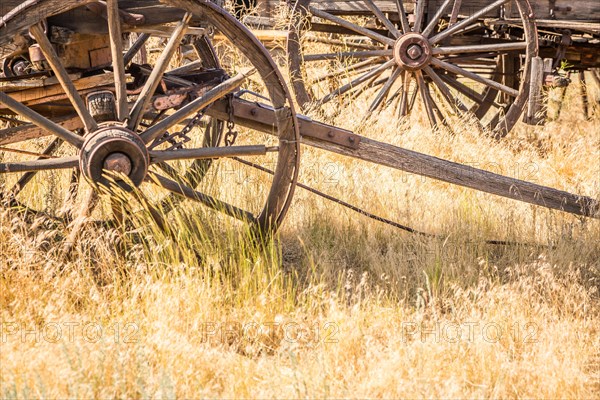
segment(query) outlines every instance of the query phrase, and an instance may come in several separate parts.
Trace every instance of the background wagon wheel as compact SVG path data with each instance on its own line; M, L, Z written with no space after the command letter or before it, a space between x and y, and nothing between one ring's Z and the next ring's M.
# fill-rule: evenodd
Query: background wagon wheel
M454 116L472 113L497 136L505 136L519 118L527 102L530 61L537 53L537 34L534 22L530 20L531 9L527 0L499 0L475 9L457 0L433 1L426 0L386 2L367 0L356 2L351 8L329 7L329 1L298 0L288 35L288 50L290 74L297 101L303 109L322 108L329 103L345 107L358 106L367 116L390 106L396 107L398 117L409 116L417 97L433 126Z
M121 48L123 35L132 27L124 22L116 1L109 1L96 23L103 22L106 34L97 30L91 39L109 38L111 64L84 70L71 68L58 54L53 28L62 29L61 20L76 21L65 13L89 13L91 9L80 7L80 0L60 3L40 0L35 7L6 15L0 31L0 44L11 43L18 33L43 54L41 69L34 74L56 80L56 96L29 103L21 90L0 92L0 113L19 125L0 130L0 183L3 188L3 205L22 208L24 215L46 214L57 219L60 209L53 200L73 196L85 180L69 179L81 173L94 189L78 205L77 222L89 215L108 218L116 186L133 192L160 224L163 220L160 204L169 206L171 195L193 200L216 212L206 212L207 217L225 215L247 222L260 231L275 229L281 223L290 203L297 176L299 149L297 121L280 74L264 47L237 21L218 6L191 1L170 3L179 7L175 23L134 27L141 35L125 53ZM275 109L276 119L272 136L266 137L247 127L236 126L238 137L236 145L219 147L223 122L209 119L203 115L207 109L223 102L242 87L259 93ZM197 63L168 71L173 57L185 32L200 34L194 44L201 58ZM154 34L165 35L170 38L151 66L129 63L138 48ZM226 50L229 64L220 69L209 39L194 24L200 20L223 32L228 41L219 45ZM261 175L231 158L238 156L275 169L275 177ZM99 187L110 187L113 196L97 198ZM82 89L85 78L95 84L91 94ZM93 94L102 107L83 100ZM120 173L112 183L105 172ZM50 16L42 26L36 18L41 15ZM96 109L109 109L108 113L95 114ZM181 124L195 129L181 131ZM72 231L77 232L81 224L75 224ZM206 175L211 162L211 173Z

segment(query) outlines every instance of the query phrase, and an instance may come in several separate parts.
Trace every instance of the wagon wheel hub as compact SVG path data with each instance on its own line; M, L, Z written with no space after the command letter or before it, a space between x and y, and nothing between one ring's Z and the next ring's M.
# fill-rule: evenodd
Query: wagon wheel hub
M405 69L413 71L419 70L428 65L432 55L431 47L427 39L419 33L409 33L401 36L397 39L394 48L394 59L399 66Z
M132 190L131 184L136 187L142 183L148 171L149 161L149 155L144 143L137 134L121 126L110 126L99 130L87 139L80 152L80 168L86 178L92 185L110 187L112 183L105 172L115 172L125 175L130 182L116 180L117 185L126 190Z

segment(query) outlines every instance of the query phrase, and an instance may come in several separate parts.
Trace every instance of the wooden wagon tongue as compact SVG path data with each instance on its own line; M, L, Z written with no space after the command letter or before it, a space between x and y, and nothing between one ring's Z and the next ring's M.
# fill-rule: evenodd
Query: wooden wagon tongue
M315 121L303 115L298 115L302 143L335 153L386 166L410 173L427 177L532 204L578 215L600 219L600 202L595 199L570 193L552 188L497 174L462 164L445 160L399 147L361 136L347 130ZM275 122L275 111L269 106L240 99L234 99L234 118L237 122L272 135ZM227 119L227 102L219 101L206 110L208 115L221 119Z

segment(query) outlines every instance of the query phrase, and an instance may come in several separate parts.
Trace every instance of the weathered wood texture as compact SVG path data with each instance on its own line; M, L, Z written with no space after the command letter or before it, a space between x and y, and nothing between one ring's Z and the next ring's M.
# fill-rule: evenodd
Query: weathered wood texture
M1 17L0 24L0 48L4 45L9 43L18 35L29 28L29 26L46 18L63 13L77 5L84 5L94 0L72 0L68 1L60 0L29 0L16 2L12 0L3 0L0 10Z
M46 85L47 86L28 89L11 92L11 97L15 100L20 102L28 106L35 105L45 101L47 101L51 97L54 101L66 98L63 87L59 84ZM75 88L81 93L87 89L98 89L111 86L114 81L112 72L99 75L96 75L79 79L74 81ZM0 104L0 112L4 109Z
M600 205L597 200L509 177L405 149L364 137L354 138L359 144L354 148L333 143L302 135L302 143L335 153L401 170L410 173L489 193L548 208L596 218L600 218ZM239 115L237 110L248 108L234 106L234 120L239 123L271 134L273 130L271 118L254 119L251 114ZM227 118L226 108L227 102L219 101L207 110L207 114L217 118ZM325 125L315 121L305 120L301 132L313 130L315 126ZM234 100L238 102L249 103L243 100ZM333 132L338 128L330 127Z
M82 34L90 34L95 35L108 33L107 21L101 16L87 8L86 5L94 2L97 0L0 0L0 59L27 46L26 32L29 26L46 18L49 24L63 27ZM184 14L182 10L174 7L165 6L157 0L130 0L126 1L119 1L119 6L126 11L144 16L143 26L149 26L162 24L180 20ZM199 27L204 20L200 16L192 20L192 25ZM124 25L122 30L127 31L135 30L135 26Z
M600 24L600 2L596 0L531 0L530 2L536 19L552 19L568 21L595 21L596 24Z
M549 19L569 21L594 21L600 24L600 2L593 0L576 1L568 0L531 0L530 3L536 19ZM335 14L372 14L362 0L316 0L311 2L311 6ZM491 3L485 0L462 0L460 7L459 15L469 15ZM269 16L284 0L258 0L258 8L261 16ZM396 0L373 0L377 7L386 13L397 13ZM444 0L429 0L426 6L430 13L434 13L442 4ZM402 0L406 11L411 14L414 10L416 0ZM508 15L516 18L518 11L515 7L508 6ZM499 10L495 12L485 17L499 17Z
M49 131L40 128L33 124L27 124L16 127L8 128L0 130L0 145L10 144L46 136L50 135ZM55 123L60 125L67 130L72 131L83 128L83 124L77 116L72 115L64 117L58 118L54 120Z
M530 2L536 19L549 19L571 21L587 21L600 23L600 2L593 0L580 0L576 1L568 0L532 0ZM150 24L158 23L165 18L171 20L181 18L181 11L166 7L157 0L123 0L119 2L120 8L136 13L140 13L146 17L145 23ZM314 7L334 13L366 14L370 11L362 0L318 0L311 3ZM257 5L259 13L267 16L272 15L281 3L288 3L292 1L278 0L258 0ZM481 0L463 0L460 9L460 14L467 15L489 4L489 1ZM26 3L22 0L1 0L0 5L0 16L6 15L11 10ZM397 13L396 0L375 0L374 3L384 12ZM46 1L49 5L48 14L57 4L61 4L63 8L71 2L65 1ZM442 4L444 0L430 0L427 5L428 9L435 10ZM416 0L403 0L407 12L413 12ZM511 15L515 15L516 10L511 10ZM81 3L90 2L82 0Z

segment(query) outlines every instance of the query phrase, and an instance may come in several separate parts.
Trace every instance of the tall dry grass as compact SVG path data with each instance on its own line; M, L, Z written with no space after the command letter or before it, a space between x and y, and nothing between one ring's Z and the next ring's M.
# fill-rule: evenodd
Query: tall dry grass
M302 156L301 181L379 214L424 231L440 234L444 239L423 238L394 229L298 190L286 222L276 239L258 246L235 224L206 225L206 211L194 204L183 202L170 218L171 234L160 231L144 213L134 216L135 229L124 232L90 226L77 244L72 261L57 256L63 234L49 221L22 221L12 210L0 212L0 398L270 398L329 397L594 398L600 396L600 224L595 220L583 219L306 148ZM402 147L600 199L600 122L597 105L590 120L581 119L579 98L568 97L561 118L538 128L521 125L504 141L488 140L466 121L453 125L454 133L432 131L423 118L412 126L397 124L385 112L369 124L358 127L361 116L348 109L336 118L336 124ZM517 241L528 245L486 246L485 239Z

